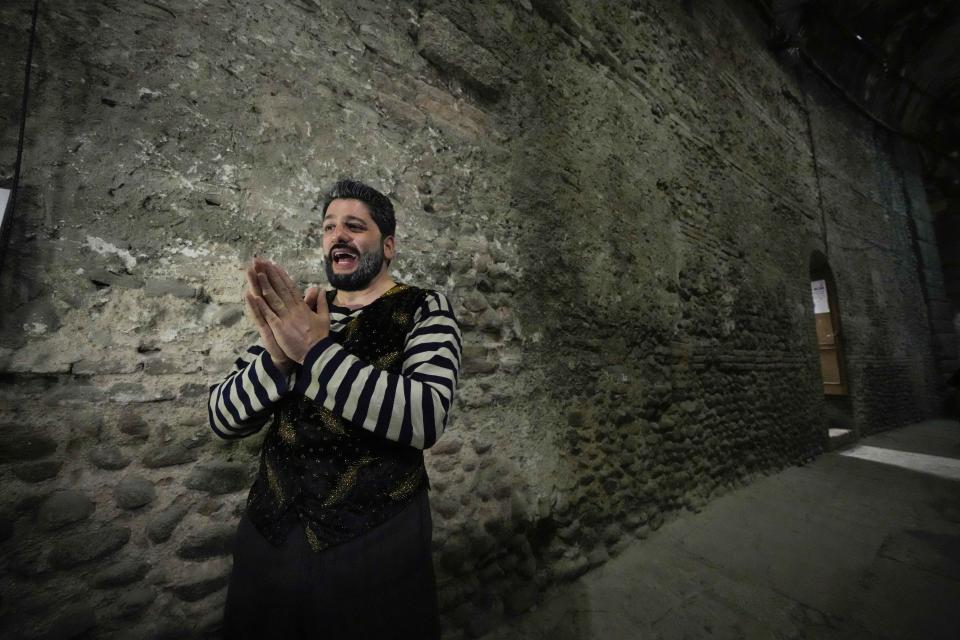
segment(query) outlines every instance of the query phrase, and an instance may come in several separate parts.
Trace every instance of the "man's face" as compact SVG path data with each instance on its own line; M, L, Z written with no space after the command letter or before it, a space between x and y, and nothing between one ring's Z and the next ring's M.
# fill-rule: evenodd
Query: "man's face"
M382 238L379 229L370 215L366 204L359 200L351 199L335 199L329 205L323 221L323 247L325 258L325 270L328 281L335 288L346 291L357 291L365 288L386 268L385 258L394 259L394 236Z

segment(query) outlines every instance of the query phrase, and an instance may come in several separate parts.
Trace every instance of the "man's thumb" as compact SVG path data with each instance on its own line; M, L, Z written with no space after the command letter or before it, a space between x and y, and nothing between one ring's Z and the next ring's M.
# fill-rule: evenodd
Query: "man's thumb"
M303 299L310 309L316 312L316 308L318 300L319 294L319 289L316 287L311 287L307 289L307 290Z

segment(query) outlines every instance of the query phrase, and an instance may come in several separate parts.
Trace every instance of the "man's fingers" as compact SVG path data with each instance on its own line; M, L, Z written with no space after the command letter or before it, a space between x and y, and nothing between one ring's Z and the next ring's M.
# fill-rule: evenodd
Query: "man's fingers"
M301 295L299 288L286 271L278 263L258 258L253 258L251 272L255 274L261 273L266 276L269 286L285 306L290 306L300 301ZM257 281L257 289L256 294L263 296L273 307L273 302L267 297L259 278L254 274L253 279Z
M296 284L286 271L279 265L275 263L271 263L274 270L287 288L292 298L299 299L300 296L299 289Z
M286 298L286 286L279 286L281 281L276 275L271 275L271 268L272 262L255 256L252 261L251 271L255 280L257 281L258 295L262 295L262 284L259 279L258 274L265 274L271 287L278 296L282 298Z
M253 321L258 328L262 327L265 323L259 308L259 306L256 302L256 296L248 291L244 297L247 309L250 316Z
M268 303L262 298L256 298L256 302L261 315L269 327L272 328L275 323L280 320L279 318Z
M280 275L277 266L268 261L263 261L263 268L261 272L265 274L274 293L282 300L285 305L290 305L291 303L300 301L298 296L293 300L289 288Z
M271 283L268 277L265 273L258 271L257 276L262 293L261 299L266 302L273 312L279 312L285 309L284 301L278 296Z
M255 270L253 265L246 270L246 278L251 293L256 296L261 296L262 294Z

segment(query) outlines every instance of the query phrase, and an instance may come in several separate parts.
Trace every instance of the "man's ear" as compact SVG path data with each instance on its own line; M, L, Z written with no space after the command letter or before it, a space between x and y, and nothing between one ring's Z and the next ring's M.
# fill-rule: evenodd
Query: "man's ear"
M396 241L395 236L392 235L385 238L383 242L383 250L385 259L392 262L396 255Z

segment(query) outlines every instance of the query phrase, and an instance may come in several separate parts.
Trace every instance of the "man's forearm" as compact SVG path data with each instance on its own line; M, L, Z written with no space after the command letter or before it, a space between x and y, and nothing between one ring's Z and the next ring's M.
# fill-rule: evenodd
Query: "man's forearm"
M269 418L275 403L289 392L289 374L273 363L268 353L260 345L249 348L235 363L235 369L221 383L211 386L208 403L209 423L214 432L219 438L230 439L247 436L259 430Z
M418 312L414 327L408 336L403 352L393 356L404 359L400 374L386 372L387 364L382 360L374 365L357 358L329 337L311 347L298 373L294 391L303 395L340 417L379 436L420 449L431 447L443 432L454 396L459 368L462 340L457 322L445 297L435 292Z
M454 392L454 376L434 376L402 375L380 370L347 352L341 345L327 340L319 342L305 359L303 369L299 374L295 390L334 413L375 434L400 443L423 449L432 446L443 432ZM454 360L446 369L451 371Z

